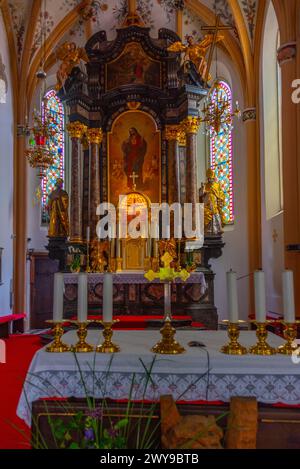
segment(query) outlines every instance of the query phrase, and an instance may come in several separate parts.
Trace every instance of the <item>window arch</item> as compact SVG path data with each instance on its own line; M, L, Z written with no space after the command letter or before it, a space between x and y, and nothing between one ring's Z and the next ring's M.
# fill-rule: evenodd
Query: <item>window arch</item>
M233 163L232 140L232 130L227 131L221 130L218 134L210 133L210 166L215 172L217 180L219 181L225 194L224 219L226 224L230 224L234 223L234 211L233 188ZM230 111L232 114L232 93L228 84L223 81L219 81L219 90L215 89L212 94L212 101L215 102L217 98L217 92L223 100L227 100L230 105Z
M49 220L48 212L47 208L48 204L48 196L54 188L57 179L60 178L64 179L65 161L65 114L63 104L56 94L55 90L52 89L45 94L44 101L44 115L49 116L53 119L56 133L54 138L51 141L51 146L54 153L54 163L51 167L47 169L46 173L42 180L42 224L47 224Z

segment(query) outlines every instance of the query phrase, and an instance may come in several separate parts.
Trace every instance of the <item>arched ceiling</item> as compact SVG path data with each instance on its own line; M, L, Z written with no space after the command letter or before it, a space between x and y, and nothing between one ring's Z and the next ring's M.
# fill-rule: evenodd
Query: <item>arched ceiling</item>
M128 0L0 0L0 4L4 18L10 44L11 59L14 69L18 71L15 81L16 94L25 95L29 104L37 84L35 76L42 62L46 61L46 69L49 70L56 62L55 51L58 45L67 40L71 40L82 46L86 44L88 38L94 33L101 30L105 30L110 41L114 38L116 28L121 25L127 11ZM261 28L256 28L257 19L261 16L259 12L264 6L267 0L136 0L138 10L146 25L150 27L152 36L156 36L159 29L163 27L180 32L183 37L188 34L193 34L196 38L202 35L200 29L202 25L213 25L215 21L215 13L220 15L222 23L231 26L232 30L224 32L224 40L221 46L231 57L245 86L246 100L249 104L253 101L252 82L255 44ZM46 40L43 48L42 30Z
M31 16L32 5L36 0L7 0L11 17L12 28L14 34L17 57L20 65L24 48L26 34L29 28L34 28L33 40L30 46L30 62L32 62L42 43L41 24L45 25L47 38L51 35L57 26L63 22L66 17L74 8L78 7L77 20L61 40L72 38L77 42L84 44L88 35L102 29L106 29L109 40L113 38L115 29L122 21L126 12L127 0L89 0L85 1L77 0L38 0L42 7L34 25ZM154 35L161 26L176 30L176 4L182 3L177 0L138 0L137 2L140 13L147 25L151 27ZM220 14L223 23L233 27L232 33L239 42L238 30L235 18L230 5L230 0L197 0L213 12ZM255 31L258 0L238 0L251 45L253 43ZM188 35L191 31L195 36L199 35L199 28L204 22L199 19L193 10L191 0L185 0L183 14L183 33ZM91 3L91 7L85 4Z

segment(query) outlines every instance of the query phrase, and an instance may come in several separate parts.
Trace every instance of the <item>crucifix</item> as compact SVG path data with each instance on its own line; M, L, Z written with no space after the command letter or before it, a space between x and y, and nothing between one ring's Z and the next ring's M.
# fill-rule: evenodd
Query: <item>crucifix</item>
M130 177L131 180L132 178L133 184L133 191L136 191L136 179L140 178L139 177L134 171L132 174L133 175L128 176Z
M213 58L213 54L217 43L218 41L218 35L219 31L233 30L233 26L225 26L221 24L221 17L222 16L218 15L216 17L216 21L215 25L211 26L205 26L201 27L201 30L213 34L213 38L210 50L208 59L207 64L206 74L204 78L205 79L205 83L207 83L209 79L209 74Z

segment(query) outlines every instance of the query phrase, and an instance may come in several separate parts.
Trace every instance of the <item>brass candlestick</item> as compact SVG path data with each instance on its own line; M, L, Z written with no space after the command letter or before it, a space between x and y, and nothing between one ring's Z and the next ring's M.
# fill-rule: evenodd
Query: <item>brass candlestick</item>
M291 355L297 350L298 346L295 342L295 341L297 337L297 326L300 322L300 321L296 321L293 323L288 323L284 321L282 321L282 323L285 327L284 333L284 337L286 341L286 343L278 348L278 353L286 355Z
M257 344L249 349L249 353L255 355L269 356L273 355L277 353L276 349L270 346L267 342L268 333L267 328L268 320L264 323L256 322L257 321L252 321L256 326L257 327L256 331L256 335L258 340Z
M104 343L96 347L96 352L101 353L116 353L120 352L120 347L112 342L113 330L112 328L114 324L118 323L120 321L118 320L113 320L112 322L98 321L94 321L103 325L104 330L103 328Z
M225 345L221 350L221 353L229 355L243 355L247 354L247 349L241 345L238 341L240 333L239 327L239 323L229 323L228 321L224 321L228 323L228 336L230 340L229 344Z
M164 325L160 331L162 338L151 350L153 352L157 354L165 354L176 355L184 353L185 349L174 339L176 333L176 329L171 325L171 320L168 316L165 321Z
M64 333L64 330L62 326L62 324L64 323L51 320L49 320L45 322L53 326L52 330L54 335L54 339L52 343L46 348L46 352L51 353L61 353L70 352L72 348L62 342L61 339Z
M70 321L71 323L76 325L77 327L77 331L78 339L79 339L76 345L72 346L72 351L76 353L89 353L94 351L94 347L86 342L86 338L88 333L87 328L89 324L91 321L86 320L88 321L83 322L75 321Z

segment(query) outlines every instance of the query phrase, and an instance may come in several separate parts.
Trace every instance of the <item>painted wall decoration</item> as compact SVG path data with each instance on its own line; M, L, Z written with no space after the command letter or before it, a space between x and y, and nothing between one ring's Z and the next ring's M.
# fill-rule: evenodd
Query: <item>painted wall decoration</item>
M253 40L255 31L256 19L257 12L258 2L257 0L241 0L241 4L244 16L246 20L246 22L248 26L250 38Z
M210 165L215 171L216 177L220 183L225 195L224 219L228 225L234 222L233 174L233 159L232 136L232 131L227 132L221 131L217 136L213 135L210 138ZM232 93L230 88L227 83L220 81L221 89L221 97L231 103L231 110L232 108ZM213 95L213 99L217 97L217 91L214 91Z
M153 60L146 55L146 54L139 43L128 43L121 55L115 60L106 66L106 89L109 90L116 88L120 86L129 84L133 85L134 84L149 85L159 87L161 87L161 64L157 61Z
M5 104L6 102L8 87L8 81L5 69L5 66L3 62L2 56L0 53L0 104Z
M160 202L161 156L160 132L157 128L156 123L150 115L142 111L135 110L133 111L128 111L120 115L115 121L108 137L108 153L109 201L115 204L118 203L119 195L124 195L132 191L135 183L137 190L148 196L151 202ZM135 180L131 177L134 172L137 177Z
M31 6L32 4L32 0L25 2L22 0L9 0L9 6L12 22L14 32L17 54L18 62L20 62L22 55L24 43L25 34L26 32L28 19L30 15Z

